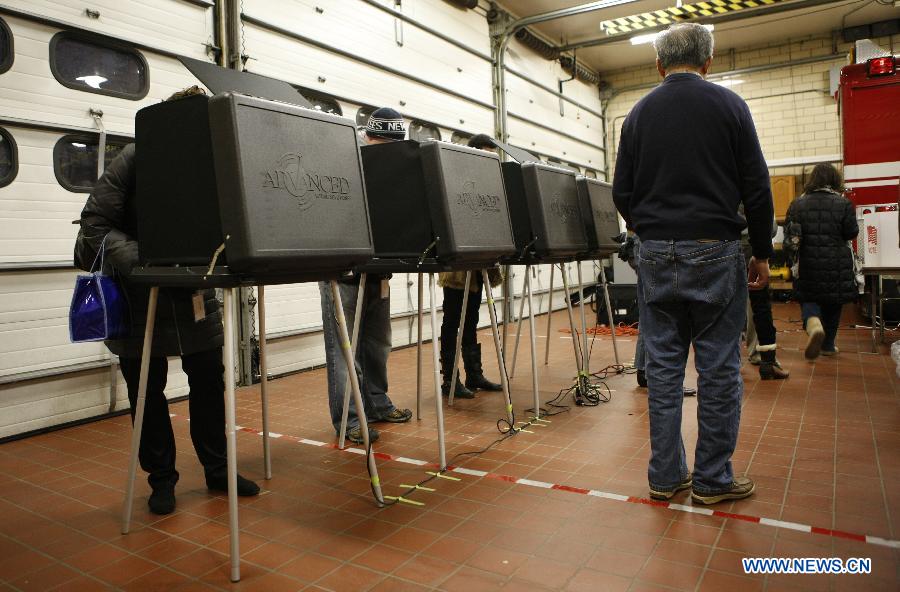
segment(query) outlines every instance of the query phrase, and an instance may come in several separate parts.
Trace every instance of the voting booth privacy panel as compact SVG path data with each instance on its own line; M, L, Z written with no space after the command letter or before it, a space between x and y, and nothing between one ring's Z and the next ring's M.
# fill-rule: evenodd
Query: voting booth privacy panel
M578 176L576 180L578 193L578 199L585 228L588 250L582 255L586 258L594 259L606 257L618 251L620 245L615 239L620 232L617 212L612 195L612 185L606 182L582 176Z
M136 117L137 203L141 264L146 268L183 267L207 268L213 264L249 281L312 281L334 276L372 257L372 246L365 189L355 126L351 120L286 103L226 92L209 98L201 95L162 103L141 110Z
M574 172L539 162L505 162L502 166L514 231L517 251L515 257L505 259L507 263L557 262L572 261L578 254L586 252L588 247Z
M506 193L499 158L492 153L434 140L420 142L404 141L364 146L361 150L372 224L376 261L365 268L374 271L380 268L393 271L433 271L437 269L476 269L490 266L515 253L515 248ZM424 268L419 264L428 261Z

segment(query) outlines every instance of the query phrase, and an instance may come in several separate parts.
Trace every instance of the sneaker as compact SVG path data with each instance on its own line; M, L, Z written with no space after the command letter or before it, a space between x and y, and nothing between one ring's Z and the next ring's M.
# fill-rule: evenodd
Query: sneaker
M393 423L406 423L412 418L412 411L408 409L404 409L394 408L391 412L386 415L381 417L378 421Z
M824 349L820 352L822 356L835 356L839 353L840 349L836 347L832 350L824 350Z
M651 499L661 501L665 501L670 499L679 492L692 487L692 474L688 472L688 474L681 483L677 485L675 489L670 491L660 491L656 490L651 486L649 493Z
M806 345L804 354L807 360L814 360L820 353L822 343L825 337L824 329L820 319L817 317L811 317L807 320L806 331L809 337Z
M170 514L174 511L176 503L174 491L174 485L163 485L153 489L148 501L149 510L154 514L161 515L165 515Z
M363 436L359 425L348 430L345 435L346 439L355 444L360 445L364 444ZM370 444L376 442L379 438L380 434L375 428L369 428L369 438Z
M718 492L698 492L695 488L692 492L692 499L694 503L705 505L713 504L728 500L735 500L747 498L755 492L755 483L748 477L736 477L733 482L732 486L729 490Z
M259 486L254 482L237 474L237 494L242 497L247 497L259 495L260 490ZM213 476L206 479L207 486L210 491L222 492L227 493L228 489L227 477L227 473Z

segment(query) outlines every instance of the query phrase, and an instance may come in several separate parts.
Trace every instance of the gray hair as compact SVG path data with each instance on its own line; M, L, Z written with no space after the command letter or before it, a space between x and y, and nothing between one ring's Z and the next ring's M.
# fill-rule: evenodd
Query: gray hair
M683 66L701 68L707 60L712 57L714 44L712 33L702 25L694 23L680 23L669 27L657 35L653 44L662 67L665 71L674 67Z

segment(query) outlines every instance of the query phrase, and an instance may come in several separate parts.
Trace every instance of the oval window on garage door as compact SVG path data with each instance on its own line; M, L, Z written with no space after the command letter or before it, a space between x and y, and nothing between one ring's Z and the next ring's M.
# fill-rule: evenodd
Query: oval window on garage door
M355 118L357 127L365 128L371 115L377 108L370 106L361 106L357 111Z
M343 115L341 106L335 99L329 96L308 91L301 89L299 91L301 95L311 103L313 109L327 113L334 114L339 116Z
M420 142L431 139L437 140L441 140L441 134L438 127L429 123L413 120L409 126L408 139Z
M12 65L14 58L14 45L12 32L4 20L0 18L0 74L8 71Z
M451 142L457 144L464 145L464 146L468 144L469 140L471 140L474 135L466 133L465 132L455 131L451 137Z
M6 129L0 128L0 188L9 185L14 179L17 173L18 167L18 162L17 147L13 138Z
M59 32L50 41L50 64L53 75L64 86L78 90L133 100L139 100L146 96L149 88L148 64L140 53L132 48L101 37L87 36L70 32Z
M54 171L59 184L71 192L90 192L98 179L97 170L98 136L65 135L58 140L54 148ZM112 138L108 136L106 141L105 160L105 166L109 165L112 161L131 140L126 138Z

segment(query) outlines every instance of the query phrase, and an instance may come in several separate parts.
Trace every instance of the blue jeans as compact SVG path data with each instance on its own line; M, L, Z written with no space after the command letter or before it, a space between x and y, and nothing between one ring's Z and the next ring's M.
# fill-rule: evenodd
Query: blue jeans
M366 287L364 297L355 363L367 420L371 422L380 420L395 409L388 395L387 361L392 345L389 298L381 298L379 282L369 282ZM339 433L343 406L344 394L348 379L346 366L341 348L330 285L326 282L319 282L325 342L329 407L334 430ZM339 290L348 327L348 334L352 339L352 333L359 285L338 282ZM359 425L359 421L354 401L351 395L348 418L348 430Z
M813 316L817 317L821 320L825 333L825 337L820 348L824 351L835 351L835 341L840 321L842 306L841 304L821 304L814 302L801 302L801 311L804 329L808 319Z
M644 372L646 368L646 355L643 340L643 327L640 326L636 343L634 358L634 366L636 370Z
M733 479L731 460L738 437L743 386L740 370L740 337L746 321L747 277L739 241L669 241L649 240L642 243L639 266L639 305L649 393L651 452L648 475L651 488L658 491L673 491L689 473L681 431L684 375L689 349L693 344L698 375L698 433L693 475L693 489L699 493L712 493L730 489Z

